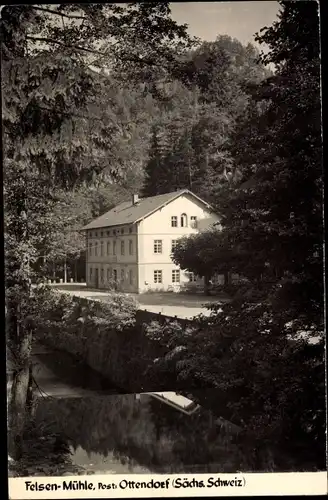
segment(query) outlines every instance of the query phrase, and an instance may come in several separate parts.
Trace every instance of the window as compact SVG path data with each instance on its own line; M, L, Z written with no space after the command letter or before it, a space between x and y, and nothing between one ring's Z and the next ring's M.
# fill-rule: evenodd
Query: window
M154 283L162 283L162 270L154 270Z
M125 275L124 269L121 269L121 281L124 281Z
M107 242L107 255L110 255L110 242Z
M113 255L116 255L116 241L113 241Z
M101 268L100 275L101 282L104 282L104 270L105 269Z
M89 256L92 256L92 243L89 243Z
M154 240L154 253L157 254L161 254L162 252L162 240Z
M107 236L111 235L110 234L110 231L107 231Z
M121 255L124 255L125 253L125 242L123 239L121 242Z
M190 224L191 228L197 228L197 217L195 216L191 216L190 219Z
M133 255L133 241L131 240L129 240L129 255Z
M99 255L98 254L98 242L95 242L95 256Z
M107 282L109 282L111 277L111 268L107 268Z
M124 229L121 229L121 234L124 234Z
M101 231L100 234L101 238L103 235L103 231Z
M90 281L92 281L93 277L93 269L91 266L89 271Z
M181 213L180 222L181 227L187 227L187 216L184 212L182 215Z
M178 242L178 240L172 240L171 245L171 249L172 253L173 251L176 247Z
M133 283L133 271L131 270L129 270L129 282L131 286Z
M97 232L95 232L95 237L97 237Z
M116 230L114 228L113 233L114 237L116 234Z
M100 252L101 256L103 256L103 241L100 242L101 247Z
M180 283L180 270L172 270L172 283Z
M117 271L115 268L113 271L113 278L116 283L117 280Z
M171 219L171 227L178 227L178 220L177 216L172 216Z
M132 231L132 227L129 228L129 232L131 235Z
M195 274L191 272L188 273L189 278L189 282L196 282L197 280L197 278Z

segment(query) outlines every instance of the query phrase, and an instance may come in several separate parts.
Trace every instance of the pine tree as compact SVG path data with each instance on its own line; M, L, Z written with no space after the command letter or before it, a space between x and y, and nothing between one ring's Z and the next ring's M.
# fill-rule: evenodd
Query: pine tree
M161 194L166 192L165 175L163 152L161 147L159 134L160 134L158 126L154 125L152 129L152 136L149 151L149 158L145 166L144 170L145 176L143 190L143 196L147 197L156 195Z

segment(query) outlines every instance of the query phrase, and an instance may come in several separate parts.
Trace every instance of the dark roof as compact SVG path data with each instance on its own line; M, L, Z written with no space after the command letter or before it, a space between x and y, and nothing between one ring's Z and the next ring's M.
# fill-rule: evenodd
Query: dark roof
M132 202L132 196L130 201L123 202L109 211L94 220L81 229L84 230L129 224L132 224L148 216L183 194L189 194L209 207L208 203L207 203L187 189L177 191L146 198L140 198L134 206Z

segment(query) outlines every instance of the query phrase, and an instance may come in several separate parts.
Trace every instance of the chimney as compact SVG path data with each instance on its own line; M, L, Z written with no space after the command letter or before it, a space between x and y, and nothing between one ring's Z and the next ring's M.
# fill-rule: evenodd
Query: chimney
M138 200L139 202L139 198L138 194L133 194L132 197L132 203L133 205L137 204Z

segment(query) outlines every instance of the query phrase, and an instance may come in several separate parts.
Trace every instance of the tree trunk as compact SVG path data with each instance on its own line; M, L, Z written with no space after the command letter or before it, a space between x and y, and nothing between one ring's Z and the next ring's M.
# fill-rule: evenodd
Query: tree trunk
M53 277L54 281L56 277L56 271L55 264L53 261Z
M64 283L67 283L67 262L65 257L64 264Z
M19 460L22 455L23 434L26 420L26 406L28 397L28 393L30 374L30 356L29 356L32 337L31 331L25 331L17 326L18 331L17 340L15 348L16 360L16 369L14 375L11 391L8 416L9 416L9 453L15 460Z
M74 275L75 283L77 283L77 262L75 259L74 267L74 271L75 277Z
M29 412L29 416L33 418L35 414L36 404L35 396L33 390L33 370L32 363L30 363L29 366L29 374L28 389L26 402L26 406L27 410Z
M207 296L211 295L210 294L210 276L205 276L204 279L204 294Z

